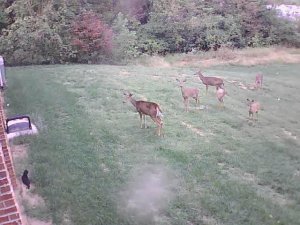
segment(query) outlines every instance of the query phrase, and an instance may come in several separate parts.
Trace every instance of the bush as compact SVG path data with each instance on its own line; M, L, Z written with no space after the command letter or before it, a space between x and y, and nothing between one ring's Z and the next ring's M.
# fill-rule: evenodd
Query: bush
M130 30L129 27L129 22L127 18L121 13L119 13L114 21L112 26L113 34L113 46L112 50L113 56L113 60L116 62L123 62L125 63L139 55L137 43L137 38L136 31Z
M71 25L71 29L73 37L71 42L73 47L76 52L76 56L77 62L86 63L94 63L106 61L110 59L112 54L112 38L113 34L111 29L99 19L97 15L91 11L87 11L80 14Z
M49 25L44 17L26 17L23 19L16 20L10 28L10 30L4 30L3 34L0 38L0 49L1 53L6 59L7 65L20 65L39 64L60 63L61 55L60 49L62 48L62 41L60 37Z

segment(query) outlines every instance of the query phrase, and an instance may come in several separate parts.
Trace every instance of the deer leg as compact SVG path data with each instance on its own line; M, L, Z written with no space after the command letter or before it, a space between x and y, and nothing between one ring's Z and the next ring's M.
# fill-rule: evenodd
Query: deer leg
M208 85L206 85L206 94L207 96L208 89Z
M194 99L195 99L196 103L197 106L199 102L199 99L197 95Z
M140 118L140 126L141 130L143 127L142 124L143 126L142 121L142 115L143 117L142 113L139 112Z
M158 126L158 136L161 136L162 128L163 124L161 120L161 119L156 118Z
M224 108L224 102L222 97L220 101L221 107L222 108Z
M188 110L189 104L189 98L187 98L186 101L186 112L188 112L189 108Z
M156 132L159 137L161 132L161 125L162 127L161 123L162 122L157 119L159 118L155 118L151 117L151 118L157 125L157 131Z
M159 124L157 129L158 129L157 133L159 137L161 134L161 125Z
M187 113L187 98L184 98L184 104L185 110Z
M146 123L146 117L147 116L143 115L144 119L144 128L147 128Z

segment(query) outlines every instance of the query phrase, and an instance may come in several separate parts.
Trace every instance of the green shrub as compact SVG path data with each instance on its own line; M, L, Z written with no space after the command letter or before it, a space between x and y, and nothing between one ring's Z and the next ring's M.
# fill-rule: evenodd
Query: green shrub
M113 60L116 62L127 62L132 59L138 56L139 55L137 43L137 38L136 31L132 30L129 29L129 22L127 18L121 13L119 13L113 23L112 28L114 34L113 35L113 50L112 48L113 56Z
M5 35L0 36L0 52L5 56L7 64L16 65L40 64L51 63L59 63L61 56L60 50L63 44L61 39L59 35L52 29L50 27L44 17L25 17L24 19L20 19L14 22L10 29L4 31Z

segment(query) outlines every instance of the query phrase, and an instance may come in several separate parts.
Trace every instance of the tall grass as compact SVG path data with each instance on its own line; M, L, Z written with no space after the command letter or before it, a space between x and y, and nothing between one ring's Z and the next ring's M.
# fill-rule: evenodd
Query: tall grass
M180 54L168 55L165 57L161 57L157 56L153 57L147 56L140 57L137 61L138 64L141 64L146 66L167 68L168 67L193 67L208 68L213 66L224 65L248 66L263 65L267 65L276 63L285 64L295 64L300 63L300 50L296 48L288 48L281 46L272 46L274 47L258 48L234 49L225 47L221 47L216 51L212 50L205 52L197 52L185 54Z
M299 65L270 64L272 65L251 67L231 66L220 66L202 71L207 75L217 75L225 78L225 87L229 94L225 99L225 109L218 109L213 87L205 96L205 88L194 75L195 70L187 67L169 67L163 68L136 66L125 67L80 65L27 67L11 68L7 70L9 86L5 94L5 101L10 104L7 110L9 115L24 113L29 113L41 132L37 137L30 137L22 140L30 145L27 161L19 162L30 169L35 187L34 191L45 199L48 213L54 224L193 224L299 224L300 195L299 130L298 114L300 107L298 99ZM138 116L131 105L122 103L123 90L131 91L137 99L143 98L160 104L164 113L164 138L154 136L155 126L148 118L149 129L140 129ZM185 114L180 90L175 79L183 73L187 78L187 86L196 86L200 88L200 104L207 106L203 110L190 102L191 112ZM255 91L242 89L226 81L234 80L246 83L253 83L257 71L264 73L264 89ZM259 121L248 121L247 114L246 98L256 99L261 102L263 109L259 114ZM27 213L35 215L34 210L29 208ZM195 130L201 131L201 136Z

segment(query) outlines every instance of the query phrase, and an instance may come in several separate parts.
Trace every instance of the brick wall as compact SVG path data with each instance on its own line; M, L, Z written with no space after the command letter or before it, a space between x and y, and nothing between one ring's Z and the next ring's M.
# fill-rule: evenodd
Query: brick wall
M21 225L22 223L21 218L15 196L14 191L17 187L16 177L15 175L11 153L8 145L4 126L5 116L3 109L3 99L0 95L0 225Z
M4 102L3 99L2 94L0 97L0 143L2 146L2 151L6 168L8 172L9 177L11 181L11 183L14 189L17 187L16 178L13 165L12 157L10 153L8 145L7 140L5 129L5 115L3 107Z

